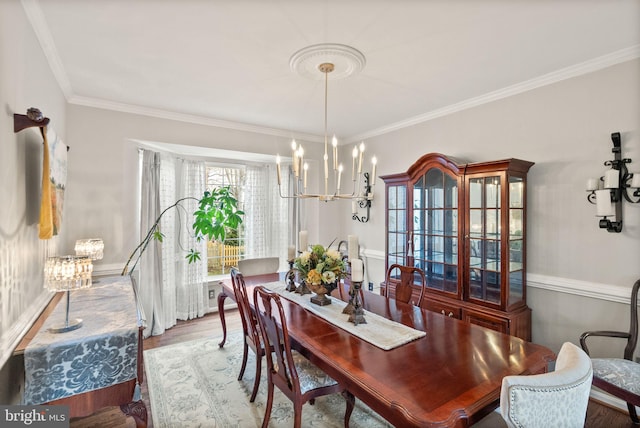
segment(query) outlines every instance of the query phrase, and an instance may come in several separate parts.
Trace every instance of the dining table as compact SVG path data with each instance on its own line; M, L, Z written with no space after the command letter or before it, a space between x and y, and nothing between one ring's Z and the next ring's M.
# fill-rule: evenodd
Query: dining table
M538 374L546 372L557 356L547 347L447 316L366 291L361 297L365 320L379 316L417 331L415 338L389 349L383 348L353 333L300 304L301 296L289 291L280 292L292 346L341 384L356 397L394 426L405 427L465 427L474 424L498 407L502 380L505 376ZM285 281L284 272L244 277L251 306L254 286L263 285L269 288ZM223 347L227 337L224 307L226 298L236 301L230 278L223 281L222 290L218 297L218 308L223 330L223 337L218 346ZM340 304L340 295L335 291L335 302Z

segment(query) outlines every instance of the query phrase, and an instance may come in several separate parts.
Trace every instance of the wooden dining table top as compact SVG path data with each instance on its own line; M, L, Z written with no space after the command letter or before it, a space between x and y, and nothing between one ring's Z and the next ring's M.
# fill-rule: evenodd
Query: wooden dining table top
M546 347L411 305L391 300L377 294L365 292L363 307L367 310L427 333L425 336L390 350L384 350L349 333L285 298L281 299L294 347L384 418L396 426L451 427L464 427L475 423L498 406L503 376L535 374L546 372L550 361L555 359L554 353ZM254 286L284 279L283 273L244 277L251 301ZM227 297L236 300L229 280L223 282L223 291L219 298L220 317L224 320L223 300Z

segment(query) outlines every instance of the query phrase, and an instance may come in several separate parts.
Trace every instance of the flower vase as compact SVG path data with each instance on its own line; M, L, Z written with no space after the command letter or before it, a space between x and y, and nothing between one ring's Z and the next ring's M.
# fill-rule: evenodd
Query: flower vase
M331 299L327 297L327 294L330 294L333 290L337 288L337 283L331 283L327 284L307 284L310 290L316 294L310 298L310 302L322 306L331 304Z

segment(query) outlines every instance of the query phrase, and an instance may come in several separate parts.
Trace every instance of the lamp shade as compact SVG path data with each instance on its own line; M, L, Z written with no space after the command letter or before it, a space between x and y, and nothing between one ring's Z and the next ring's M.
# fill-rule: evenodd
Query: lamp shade
M85 256L64 256L60 257L51 257L46 260L44 271L44 285L48 290L55 291L66 291L91 287L92 283L91 279L93 267L91 259Z
M86 256L93 260L101 260L103 257L104 244L102 239L96 238L90 239L81 239L76 241L75 246L75 251L77 256Z

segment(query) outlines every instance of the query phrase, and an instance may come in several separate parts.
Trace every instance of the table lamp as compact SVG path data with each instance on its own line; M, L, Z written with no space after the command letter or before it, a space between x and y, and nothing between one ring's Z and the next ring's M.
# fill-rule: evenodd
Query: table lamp
M102 239L96 238L92 238L90 239L80 239L76 241L75 246L75 251L77 256L86 256L93 260L101 260L103 257L104 244Z
M51 291L66 291L66 310L65 323L62 325L54 325L48 330L53 333L61 333L77 329L82 326L82 319L77 319L69 320L69 313L70 291L78 289L89 288L92 284L91 276L93 268L92 262L90 258L85 256L64 256L60 257L51 257L46 260L44 271L44 287Z

